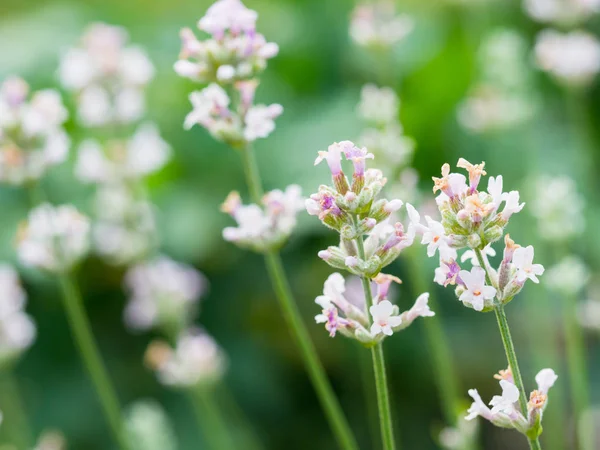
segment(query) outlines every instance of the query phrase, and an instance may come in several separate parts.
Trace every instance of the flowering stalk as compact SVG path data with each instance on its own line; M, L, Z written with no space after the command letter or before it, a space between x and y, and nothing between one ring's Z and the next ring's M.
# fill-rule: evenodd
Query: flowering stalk
M384 450L392 450L396 448L395 444L390 404L385 362L382 341L371 348L377 398L381 435ZM364 276L361 279L365 297L365 304L367 308L375 305L371 291L370 280ZM359 236L356 240L359 258L364 260L365 256L363 236Z
M19 386L14 374L12 373L13 369L9 367L3 370L0 374L0 397L2 400L0 404L0 409L2 412L3 422L9 442L17 446L16 448L30 448L33 438L21 396Z
M229 432L226 419L222 416L219 406L215 400L213 390L200 387L190 390L190 397L194 407L198 421L201 425L203 429L203 435L208 444L208 447L214 450L227 450L236 448L231 438L231 433Z
M127 450L129 446L123 427L123 423L118 399L102 360L91 330L89 320L85 312L80 292L75 283L71 273L61 273L59 277L63 303L70 325L82 358L92 381L106 417L118 446L122 450Z

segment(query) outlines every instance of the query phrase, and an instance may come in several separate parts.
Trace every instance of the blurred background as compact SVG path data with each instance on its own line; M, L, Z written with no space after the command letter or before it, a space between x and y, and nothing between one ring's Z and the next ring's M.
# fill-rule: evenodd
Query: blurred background
M420 177L419 187L427 199L431 192L431 176L438 176L442 164L463 157L472 162L486 161L487 175L503 174L505 190L519 190L527 208L514 217L508 230L515 242L536 247L536 261L549 268L567 254L576 254L592 274L574 295L582 302L595 296L594 284L600 264L600 238L593 223L600 222L600 142L597 121L600 116L600 89L591 81L585 88L565 86L536 67L534 50L537 33L546 26L532 20L518 1L398 1L398 11L412 15L415 29L385 57L353 44L348 32L353 2L344 0L248 0L245 5L259 12L258 29L281 49L263 74L257 101L283 104L284 111L271 138L256 142L256 150L266 189L280 188L296 182L307 196L329 178L324 167L312 167L316 153L335 141L357 138L362 125L356 111L362 85L371 81L392 86L400 96L403 131L417 142L413 165ZM199 321L223 348L230 362L225 383L268 449L334 448L335 444L279 310L260 257L221 240L221 232L232 220L218 209L223 199L235 188L247 199L241 162L235 151L214 140L199 126L186 133L181 125L190 108L188 94L196 85L175 75L172 68L180 49L179 29L193 26L211 3L207 1L127 0L2 0L0 7L0 79L17 73L37 89L59 86L56 75L60 54L76 43L88 23L101 21L127 28L131 42L144 46L157 70L148 90L148 115L174 150L171 162L146 182L156 210L162 252L201 270L210 281L210 290L202 301ZM100 408L71 338L54 279L23 268L22 275L29 299L27 308L38 326L38 340L16 365L16 375L34 436L49 427L64 432L72 450L107 450L113 448ZM142 362L151 333L129 333L122 320L126 296L122 288L124 269L91 256L80 266L77 274L100 349L124 406L142 398L155 398L169 415L181 450L204 448L191 405L181 393L163 388ZM317 251L335 243L335 235L302 211L296 232L282 254L299 306L337 393L364 448L372 448L358 360L365 351L350 340L332 339L312 320L318 309L313 303L331 269L316 256ZM544 276L540 285L529 284L507 310L528 391L538 370L551 365L559 376L547 414L557 413L565 432L554 449L572 448L568 436L573 433L563 331L565 296L545 285ZM438 375L432 367L421 321L385 342L395 423L404 449L434 449L443 420L435 385ZM468 407L467 389L476 387L486 400L500 390L492 375L507 365L493 314L479 314L460 305L453 293L430 282L425 285L438 297L437 319L442 323ZM466 100L482 81L494 83L482 46L497 29L512 29L522 37L522 55L509 51L515 70L527 79L517 92L527 105L503 111L500 126L480 127L460 118ZM543 194L555 199L549 180L568 175L584 204L579 212L586 227L567 239L543 237L532 207ZM13 245L16 227L28 213L27 195L21 189L1 186L0 253L2 260L17 264ZM72 203L89 212L93 188L81 184L73 177L73 153L68 164L53 168L42 182L53 203ZM482 449L525 449L526 442L518 434L481 423ZM598 400L600 361L597 332L584 331L592 404ZM389 271L403 279L396 301L406 310L420 293L402 256ZM424 247L417 248L426 281L432 280L436 261L426 260ZM88 136L72 118L66 126L75 144ZM593 33L600 31L598 18L592 17L584 26ZM564 212L574 199L565 195Z

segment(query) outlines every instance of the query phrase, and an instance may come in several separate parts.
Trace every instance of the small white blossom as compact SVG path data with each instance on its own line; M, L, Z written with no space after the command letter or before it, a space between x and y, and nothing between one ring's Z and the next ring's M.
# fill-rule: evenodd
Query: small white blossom
M512 191L504 195L505 204L504 208L502 212L502 218L507 221L512 215L521 211L525 205L525 203L519 203L519 191Z
M519 391L513 383L503 379L499 381L502 391L502 396L493 396L489 404L492 406L491 413L493 414L502 413L510 416L516 412L515 403L517 403L519 398Z
M525 281L526 279L530 279L535 283L539 283L537 276L544 274L544 267L540 264L533 264L534 253L534 249L531 245L525 248L521 247L517 248L514 252L513 259L513 263L517 270L517 280L521 282Z
M535 55L538 66L543 70L548 72L559 81L568 85L585 85L590 83L600 70L600 43L593 35L583 31L575 31L565 34L552 30L544 30L538 35L535 47Z
M273 104L268 106L264 105L259 105L251 107L246 114L245 119L244 137L247 141L252 142L259 138L267 138L275 129L274 119L281 115L283 112L283 107L278 104Z
M67 450L67 441L64 435L60 431L54 430L47 430L42 433L38 440L34 449L32 450Z
M370 329L371 334L375 336L382 333L390 337L393 333L393 328L399 326L402 322L402 318L399 316L394 314L394 309L392 304L389 300L385 300L375 305L371 306L369 309L371 315L373 319L373 323Z
M53 206L47 203L41 205L30 211L28 221L19 228L17 239L17 253L22 263L27 266L40 268L53 272L60 272L68 270L86 255L89 245L89 238L90 224L89 219L81 214L72 205Z
M379 88L373 84L366 84L361 91L361 99L358 107L358 111L360 115L365 121L373 123L376 125L384 125L396 122L398 121L399 105L399 99L394 90L388 87Z
M549 268L547 274L547 287L552 290L556 290L566 295L575 295L585 287L590 277L589 269L582 260L575 256L567 256L557 264Z
M125 414L125 426L129 439L130 450L177 450L177 440L172 426L166 413L159 403L153 400L140 400L127 407Z
M485 285L486 272L480 267L474 266L471 271L461 270L459 274L460 278L464 282L466 289L460 296L459 300L466 304L470 305L477 311L482 311L485 306L493 300L496 294L496 289L492 286Z
M448 244L450 239L445 235L445 230L442 224L432 219L428 216L426 216L427 227L423 230L422 244L427 244L427 253L429 257L434 256L436 250L445 256L450 250Z
M397 15L393 2L388 0L380 0L374 4L360 4L353 10L350 26L350 35L357 44L366 47L391 46L400 42L414 29L414 22L412 18L406 15Z
M586 19L600 10L600 1L596 0L525 0L524 5L526 11L531 18L539 22L554 23L561 25L572 25L577 22L582 21Z
M207 282L204 276L192 267L175 261L165 256L160 256L152 260L136 265L129 269L125 277L125 285L130 294L130 298L124 313L126 323L134 330L145 330L155 327L162 328L170 332L179 331L191 322L197 309L199 298L207 291Z

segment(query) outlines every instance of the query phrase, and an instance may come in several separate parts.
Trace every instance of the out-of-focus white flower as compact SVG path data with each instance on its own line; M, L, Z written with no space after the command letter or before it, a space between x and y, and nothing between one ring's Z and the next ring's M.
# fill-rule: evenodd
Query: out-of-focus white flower
M486 280L485 279L486 275L484 270L480 267L476 266L471 271L461 270L459 274L460 278L464 282L466 289L460 296L459 300L466 304L471 306L477 311L482 311L487 306L491 305L496 294L496 289L492 286L485 285Z
M237 223L238 227L228 227L223 230L223 238L240 246L262 252L279 247L285 242L292 232L296 224L296 214L304 208L304 199L301 194L301 188L296 185L289 185L285 191L277 190L270 191L263 197L261 206L255 204L243 205L237 192L231 192L222 206L222 211L231 215Z
M198 23L198 28L211 35L208 39L198 40L191 29L185 28L181 30L182 48L178 60L173 67L180 76L201 82L213 82L230 83L241 80L252 79L266 69L267 61L277 55L279 50L277 43L267 42L264 36L256 31L256 21L258 17L256 12L245 7L240 0L217 0L208 10Z
M20 226L17 237L17 251L19 258L24 265L43 269L53 272L62 272L68 270L86 255L89 247L89 238L90 224L89 219L80 213L71 205L54 206L45 203L30 211L27 222Z
M444 450L463 450L466 448L471 448L477 439L478 422L466 420L465 418L459 418L455 427L447 427L442 429L439 435L439 443Z
M189 388L194 386L214 383L222 377L226 369L226 358L222 351L212 337L199 329L192 329L184 332L178 338L174 349L164 342L156 341L150 344L146 353L146 361L156 371L158 378L164 385L182 388Z
M24 312L24 308L26 300L26 294L20 283L17 272L9 265L5 264L0 264L0 367L13 361L21 355L25 350L31 346L36 336L36 329L35 325L29 316Z
M366 147L375 154L377 159L387 166L389 164L395 167L401 167L406 165L410 160L414 152L415 145L415 141L411 138L403 134L402 127L398 124L391 124L382 129L368 128L364 130L358 139L360 145Z
M12 77L5 80L0 87L0 181L19 185L35 180L42 176L49 167L61 163L66 159L70 142L62 127L68 116L67 111L63 105L59 93L53 90L44 90L33 93L29 101L27 101L29 90L27 83L18 77Z
M537 218L540 235L545 239L552 241L565 241L581 233L584 228L584 221L583 210L585 205L583 197L579 194L574 180L566 176L554 176L544 175L535 180L531 197L531 212Z
M130 268L125 277L125 285L130 294L130 298L124 313L126 323L133 329L144 330L154 327L161 328L171 333L179 332L187 326L193 319L198 306L199 298L207 291L207 282L204 276L192 267L175 261L165 256L159 256L152 260L138 264Z
M366 84L361 91L361 99L357 109L360 116L366 121L378 125L383 125L398 122L399 102L398 97L393 89L388 87L379 88L373 84Z
M553 30L543 30L537 37L535 48L535 55L538 66L543 70L548 72L560 82L569 85L586 85L590 83L600 70L600 42L591 34L580 30L564 33Z
M84 141L80 144L76 163L75 172L78 178L84 182L103 183L109 182L113 183L125 179L143 177L159 170L165 165L171 155L171 147L161 138L156 126L151 123L145 123L138 128L132 138L125 142L119 141L113 141L104 146L97 141L90 139Z
M549 268L546 276L548 288L557 290L564 295L575 295L585 287L590 277L589 269L581 259L573 255L569 255L555 265Z
M32 450L67 450L67 442L65 436L60 431L54 430L49 430L42 433L37 443L35 448Z
M600 331L600 300L592 298L579 303L577 316L580 324L584 327L593 330Z
M129 439L129 445L131 450L177 450L177 440L168 416L162 407L155 400L139 400L128 407L125 413L125 426Z
M522 282L529 278L535 283L539 283L537 276L544 274L544 267L540 264L533 264L534 253L534 249L531 245L524 248L522 247L517 248L514 253L512 262L517 270L516 278L517 276L517 281Z
M539 22L549 23L549 22L561 25L572 25L586 19L600 10L600 1L596 0L525 0L524 5L526 11L531 18Z
M127 45L128 37L126 32L123 28L102 23L94 23L87 28L82 37L79 45L66 52L61 59L58 75L61 83L66 89L77 94L78 117L83 126L94 127L115 124L125 124L133 122L141 118L145 111L144 88L154 76L154 68L144 50L139 47Z
M398 15L395 10L394 2L389 0L379 0L373 4L367 3L358 5L353 11L349 31L352 38L358 45L366 47L383 47L391 46L400 42L414 29L414 22L412 18L406 15Z
M244 137L247 141L251 142L259 138L267 138L275 129L274 119L280 116L283 111L283 107L278 104L273 104L268 106L264 105L259 105L251 107L246 114L244 119L245 123L244 133Z

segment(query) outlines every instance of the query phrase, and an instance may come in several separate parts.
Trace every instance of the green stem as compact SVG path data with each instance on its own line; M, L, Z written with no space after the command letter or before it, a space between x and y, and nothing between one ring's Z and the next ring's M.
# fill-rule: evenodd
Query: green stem
M494 309L497 321L508 363L511 370L515 386L519 391L519 407L524 417L527 417L527 398L519 367L516 353L510 331L506 314L504 310L504 305L498 302ZM479 248L474 250L480 265L485 271L487 283L492 286L491 278L489 275L487 265ZM541 450L541 446L538 439L528 439L531 450Z
M215 401L213 390L205 387L199 387L190 390L189 395L193 405L199 423L202 429L203 436L209 448L213 450L220 450L235 449L225 419L223 418L219 407Z
M114 389L102 360L91 330L91 326L85 311L79 290L70 274L60 274L59 279L63 303L71 329L83 360L100 401L106 419L110 427L116 442L121 450L127 450L129 446L124 432L120 406Z
M307 330L302 320L294 299L278 251L271 251L264 254L268 272L285 320L297 345L309 376L327 418L341 448L348 450L358 449L358 445L330 384ZM241 150L243 157L244 166L248 187L253 201L260 205L263 194L261 179L251 146L249 145Z
M30 448L33 442L31 430L27 419L27 415L20 395L18 383L13 372L13 367L4 368L0 376L0 410L3 416L2 434L7 436L8 441L2 442L14 444L18 448Z
M246 414L236 400L233 394L223 382L217 388L221 402L224 406L227 416L232 418L231 422L235 421L236 426L241 430L240 434L243 439L243 448L249 450L262 450L264 447L257 433Z
M393 427L386 372L382 341L371 348L375 380L376 390L379 412L380 427L383 446L384 450L392 450L396 448L394 440ZM367 277L361 277L362 284L365 296L366 308L374 304L371 290L370 281ZM356 240L358 249L358 255L360 259L365 260L365 255L363 237L361 236Z
M426 320L421 322L424 328L428 346L430 350L433 369L436 374L435 378L445 419L448 425L456 426L458 416L461 411L461 401L460 386L452 358L452 354L448 341L445 337L444 331L440 320ZM417 296L421 293L427 291L426 283L423 277L422 260L413 249L408 249L407 254L409 275L414 287L413 296ZM434 295L430 292L429 305L432 310L438 311L437 300Z
M587 370L585 358L585 349L581 329L577 320L577 306L576 297L572 295L568 295L565 299L566 303L566 310L563 315L564 319L564 329L566 345L566 352L575 423L578 428L581 422L582 414L588 407L589 393L587 379Z

